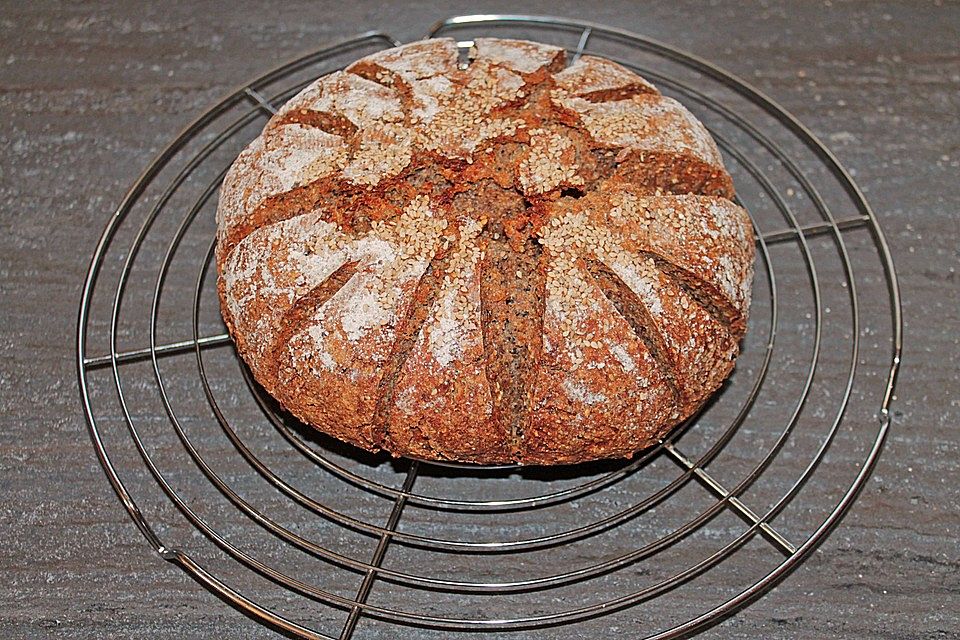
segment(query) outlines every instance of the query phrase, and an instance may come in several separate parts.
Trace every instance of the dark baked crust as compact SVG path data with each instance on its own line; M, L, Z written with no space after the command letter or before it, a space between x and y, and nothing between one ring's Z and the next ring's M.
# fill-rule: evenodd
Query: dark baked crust
M732 370L749 308L754 242L747 213L731 202L733 187L713 141L693 115L638 76L611 62L586 56L567 68L562 49L514 40L477 39L469 66L460 69L455 42L439 38L380 52L315 82L281 109L229 170L219 197L217 257L221 306L228 329L255 377L289 411L320 430L367 449L426 458L492 463L556 464L630 455L651 444L701 406Z

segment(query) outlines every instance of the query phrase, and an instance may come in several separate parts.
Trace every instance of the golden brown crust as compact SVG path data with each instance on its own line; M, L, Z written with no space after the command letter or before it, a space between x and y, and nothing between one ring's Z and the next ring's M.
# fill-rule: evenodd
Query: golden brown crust
M627 456L651 444L698 408L731 371L746 324L754 249L749 217L731 201L733 188L712 138L691 114L638 76L607 60L586 56L566 68L562 49L523 41L478 39L464 69L455 42L439 38L380 52L317 81L285 105L229 170L220 194L217 253L221 306L228 329L255 377L283 406L310 425L363 448L433 459L551 464Z

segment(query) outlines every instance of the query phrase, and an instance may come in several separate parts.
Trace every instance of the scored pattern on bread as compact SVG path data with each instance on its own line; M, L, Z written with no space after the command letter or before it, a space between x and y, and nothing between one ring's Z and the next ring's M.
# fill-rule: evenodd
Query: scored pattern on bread
M254 376L286 409L310 425L360 447L422 458L494 463L554 464L633 455L697 410L730 374L746 327L755 243L748 215L732 202L733 186L714 141L692 114L639 76L607 60L586 55L567 67L563 49L517 40L477 39L464 66L456 42L438 38L379 52L314 82L281 108L228 171L219 197L217 250L218 282L223 319Z

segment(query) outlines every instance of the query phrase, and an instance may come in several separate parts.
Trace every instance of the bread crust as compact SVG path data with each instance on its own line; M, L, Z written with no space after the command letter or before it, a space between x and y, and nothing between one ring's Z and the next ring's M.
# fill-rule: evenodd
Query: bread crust
M637 75L609 61L585 55L568 67L562 49L527 41L478 39L461 69L456 42L436 38L373 54L310 85L279 111L229 169L220 192L216 257L221 308L228 329L253 376L282 406L309 425L365 449L421 458L487 463L559 464L630 455L654 443L699 408L731 372L747 324L755 243L748 213L732 202L733 187L713 139L692 114Z

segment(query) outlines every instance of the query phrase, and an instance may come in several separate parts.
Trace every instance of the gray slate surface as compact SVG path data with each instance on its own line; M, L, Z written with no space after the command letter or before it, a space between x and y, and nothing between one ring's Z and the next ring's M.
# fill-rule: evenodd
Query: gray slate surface
M435 19L456 14L517 10L503 3L452 2L442 11L428 3L408 3L403 9L383 3L279 3L272 9L237 1L199 4L1 3L0 10L0 397L0 635L6 638L276 637L153 555L111 492L90 448L76 390L73 349L77 302L88 260L108 215L146 162L184 125L232 87L289 57L367 29L381 29L401 40L417 39ZM586 18L624 27L680 46L746 78L787 107L833 148L871 200L890 242L903 289L905 341L904 365L894 405L895 425L876 472L843 524L799 569L758 602L702 635L706 638L960 638L960 499L956 484L960 318L960 196L956 186L960 158L960 52L960 6L935 3L770 3L748 7L667 2L603 4L584 16L583 3L530 2L524 11ZM642 623L626 612L577 629L585 637L626 634ZM345 539L336 543L365 557L373 548L368 540ZM369 622L356 637L391 637L391 629ZM522 637L568 637L554 628ZM696 592L678 610L697 612ZM405 637L440 637L438 633L406 630ZM395 483L399 472L388 468L384 478ZM743 523L715 523L717 532ZM363 510L365 505L347 502L342 508ZM334 630L343 616L330 615Z

